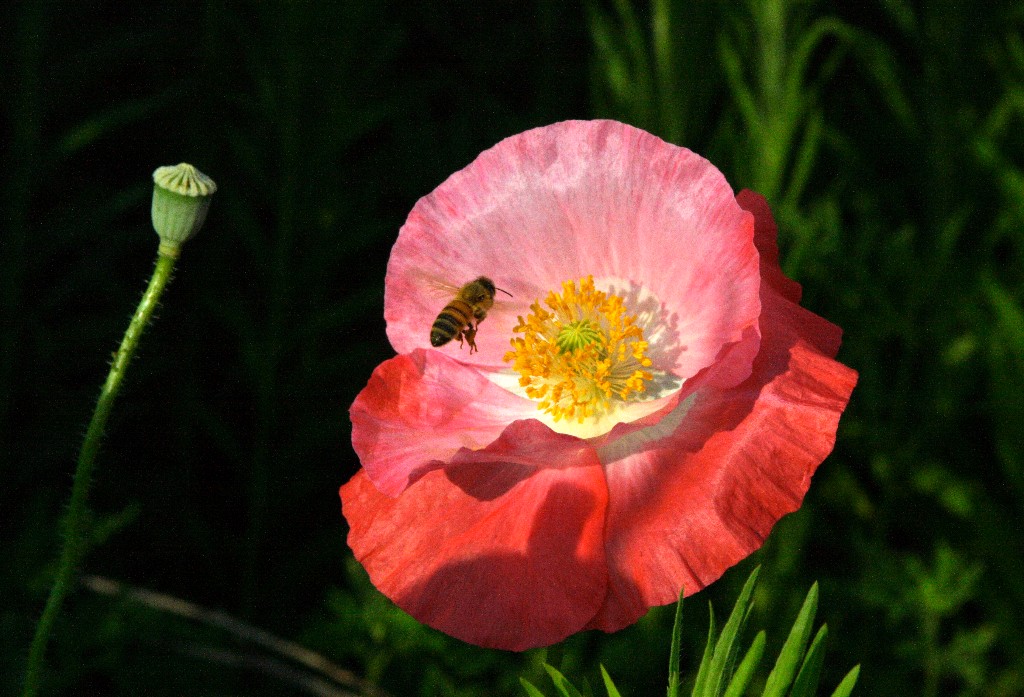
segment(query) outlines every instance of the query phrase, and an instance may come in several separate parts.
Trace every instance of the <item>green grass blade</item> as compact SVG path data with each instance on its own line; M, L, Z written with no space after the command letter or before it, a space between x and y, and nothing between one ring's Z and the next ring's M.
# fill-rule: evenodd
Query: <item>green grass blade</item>
M685 587L680 592L676 610L671 640L669 664L669 680L667 693L668 697L678 697L679 693L680 675L679 665L680 659L680 649L682 626L682 610Z
M859 676L860 667L858 664L847 674L833 693L831 697L849 697L851 694Z
M541 692L527 680L521 677L519 679L522 686L526 692L530 697L545 697L545 695Z
M1011 345L1024 346L1024 311L1015 301L1012 295L998 283L990 279L986 279L984 288L997 315L999 322Z
M810 636L811 629L816 611L818 596L818 584L814 583L807 595L802 607L772 671L767 681L762 697L784 697L795 677Z
M651 0L651 26L652 44L657 90L661 136L670 142L679 144L682 138L682 109L679 103L677 86L682 84L676 69L674 38L678 30L672 25L671 0Z
M816 694L824 657L824 643L828 633L827 625L822 625L812 642L794 683L790 697L812 697Z
M815 110L808 117L802 140L793 163L793 171L786 190L785 199L789 205L796 206L799 199L805 188L811 172L816 161L819 147L822 138L823 118L820 111Z
M676 82L674 73L671 16L671 3L667 0L651 0L651 32L656 75L659 81L659 88L667 89Z
M744 76L742 59L733 44L723 35L718 37L718 47L719 59L725 71L726 78L735 103L747 128L753 137L759 140L763 138L764 126L757 102L747 84Z
M621 695L604 666L600 664L600 668L603 680L607 693L608 697L621 697Z
M855 54L861 64L871 77L882 98L904 131L910 133L920 128L918 124L921 117L915 112L915 108L904 86L905 80L898 68L901 64L890 46L864 32L859 32L853 45Z
M715 641L715 621L713 608L709 602L709 626L707 642L698 671L692 695L692 697L703 697L705 686L707 682Z
M587 3L586 6L592 44L596 55L600 76L594 79L602 81L610 91L617 94L613 76L608 74L610 65L617 62L624 63L620 56L620 52L615 39L611 21L594 3Z
M722 631L721 635L716 643L709 670L708 678L704 688L703 697L718 697L728 681L728 673L731 663L730 659L735 657L734 645L749 613L752 594L760 571L760 567L756 567L746 582Z
M766 634L763 630L758 633L749 649L740 663L723 697L741 697L748 686L763 656L766 643Z
M627 0L615 0L614 4L618 14L626 45L637 72L636 78L647 86L652 76L652 71L648 58L647 42L631 3ZM649 96L651 91L649 86L643 91Z
M563 697L583 697L581 693L576 689L562 673L552 666L545 663L544 666L556 688Z
M834 37L838 42L852 41L852 34L848 26L840 20L829 18L824 18L816 21L804 32L791 54L785 84L784 95L788 101L800 102L806 78L807 69L811 62L819 45L827 38Z

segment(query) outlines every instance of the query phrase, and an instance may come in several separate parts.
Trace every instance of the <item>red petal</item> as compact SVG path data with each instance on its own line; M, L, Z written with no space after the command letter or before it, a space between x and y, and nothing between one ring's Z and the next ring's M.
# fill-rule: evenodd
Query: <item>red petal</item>
M796 303L800 301L802 290L800 284L786 277L782 272L779 261L779 251L777 241L777 227L767 201L762 195L745 188L735 197L741 207L755 216L755 228L754 241L760 256L761 278L784 297Z
M738 203L755 217L755 241L760 257L760 267L762 280L761 293L763 301L767 286L792 303L798 303L802 293L800 284L786 277L780 268L777 241L777 227L766 199L761 194L748 190L743 190L737 196ZM790 317L799 336L828 356L833 357L837 354L841 343L842 330L837 326L803 308L797 307Z
M349 545L368 572L374 585L417 620L465 641L485 647L518 650L555 643L580 630L591 619L605 597L607 578L602 539L607 493L602 470L592 450L580 450L576 459L560 469L540 469L500 461L464 463L428 473L394 500L379 493L362 470L340 490L344 512L350 526Z
M369 476L380 490L389 496L396 496L419 476L444 465L462 448L476 449L485 447L499 437L510 422L536 415L536 406L528 400L520 398L493 384L473 368L460 363L436 351L417 350L407 355L396 356L378 366L350 409L353 431L353 446Z
M600 451L608 475L609 497L608 529L609 595L590 626L612 632L634 622L652 606L673 602L684 587L688 596L704 587L759 547L778 519L799 507L814 471L833 448L839 418L856 382L856 372L831 359L839 345L840 329L789 301L795 286L782 275L765 244L775 237L763 232L757 238L765 267L762 287L761 346L750 378L730 390L706 384L689 385L697 391L655 429L653 439L644 440L642 431L632 436L640 446L631 453L616 442ZM675 431L665 435L664 424L678 424ZM760 227L765 218L754 209Z

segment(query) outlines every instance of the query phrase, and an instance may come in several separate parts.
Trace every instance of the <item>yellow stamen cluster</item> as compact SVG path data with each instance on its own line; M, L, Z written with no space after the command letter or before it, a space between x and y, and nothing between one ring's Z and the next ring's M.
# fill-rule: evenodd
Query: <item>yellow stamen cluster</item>
M615 402L635 399L645 392L645 381L652 380L652 374L644 369L651 365L642 331L635 323L635 315L628 315L622 298L596 290L592 277L562 283L562 293L549 292L542 307L538 300L530 306L531 312L526 318L520 316L514 332L521 335L511 339L512 350L503 357L520 376L519 383L530 398L539 400L539 408L551 414L556 422L565 419L580 422L604 415Z

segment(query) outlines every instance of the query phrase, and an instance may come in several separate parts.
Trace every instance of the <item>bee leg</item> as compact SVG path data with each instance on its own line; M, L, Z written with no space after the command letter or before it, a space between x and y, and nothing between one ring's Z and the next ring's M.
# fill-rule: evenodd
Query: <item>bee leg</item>
M477 332L476 326L468 325L467 326L462 333L469 347L470 354L479 350L478 349L475 343L475 336ZM460 342L460 348L461 346L461 340Z

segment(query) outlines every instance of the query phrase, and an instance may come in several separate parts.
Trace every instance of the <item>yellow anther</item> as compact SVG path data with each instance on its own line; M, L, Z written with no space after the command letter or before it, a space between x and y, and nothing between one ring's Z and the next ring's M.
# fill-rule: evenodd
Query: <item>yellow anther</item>
M526 318L520 316L511 341L512 349L503 357L520 376L519 383L529 398L539 400L539 408L551 414L555 422L564 419L580 422L605 414L615 401L635 400L645 392L645 382L652 380L652 374L644 369L651 366L642 330L635 323L635 316L628 314L622 298L596 290L591 275L580 280L563 282L561 293L550 292L545 299L546 310L538 301L530 305L531 312Z

